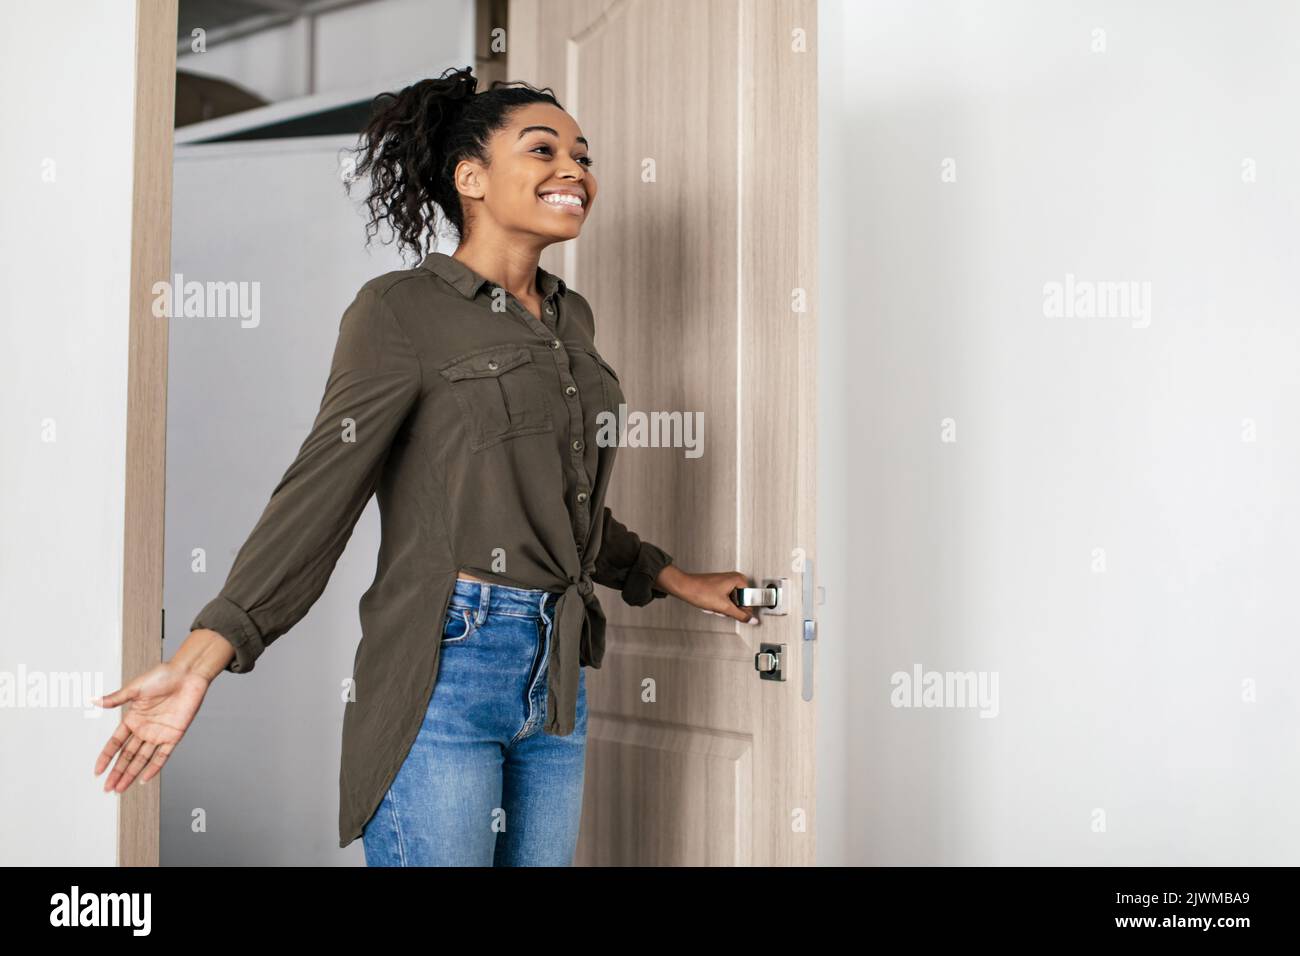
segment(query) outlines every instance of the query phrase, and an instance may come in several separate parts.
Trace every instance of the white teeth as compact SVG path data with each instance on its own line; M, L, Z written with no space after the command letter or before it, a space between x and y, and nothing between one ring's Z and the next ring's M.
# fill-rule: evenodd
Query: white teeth
M571 194L557 193L552 193L541 196L542 200L549 203L558 205L562 204L578 206L582 206L582 201L580 197Z

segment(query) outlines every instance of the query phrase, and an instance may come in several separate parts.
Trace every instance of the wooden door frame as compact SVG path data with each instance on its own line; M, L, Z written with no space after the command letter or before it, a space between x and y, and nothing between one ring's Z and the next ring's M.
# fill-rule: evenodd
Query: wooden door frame
M153 316L154 283L169 279L171 255L173 148L178 17L178 0L137 0L128 368L121 672L125 681L161 662L163 635L162 618L165 504L168 320ZM117 865L121 866L158 866L160 846L160 778L154 785L132 786L118 797Z

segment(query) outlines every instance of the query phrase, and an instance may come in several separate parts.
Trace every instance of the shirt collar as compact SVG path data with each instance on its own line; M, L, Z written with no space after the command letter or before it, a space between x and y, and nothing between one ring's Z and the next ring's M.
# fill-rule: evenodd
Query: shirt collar
M491 284L489 280L479 274L460 261L449 255L439 252L433 252L426 255L419 266L443 278L467 299L473 300L482 284ZM544 299L557 291L562 297L565 293L567 288L562 279L538 266L536 279L537 285Z

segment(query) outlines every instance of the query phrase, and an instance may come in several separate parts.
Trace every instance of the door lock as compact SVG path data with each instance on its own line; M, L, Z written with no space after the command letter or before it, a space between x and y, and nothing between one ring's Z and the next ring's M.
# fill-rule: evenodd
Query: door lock
M782 668L782 657L785 645L772 643L761 643L759 651L755 654L754 663L755 669L760 673L760 679L784 681L785 677Z

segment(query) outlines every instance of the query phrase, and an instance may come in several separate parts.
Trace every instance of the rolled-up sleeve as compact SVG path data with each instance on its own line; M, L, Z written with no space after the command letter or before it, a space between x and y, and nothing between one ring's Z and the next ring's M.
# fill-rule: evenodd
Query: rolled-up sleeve
M250 671L266 647L300 621L321 594L378 481L394 438L422 391L420 364L414 347L380 293L364 286L343 314L319 413L298 453L271 494L269 502L238 553L220 593L199 611L189 628L216 630L234 646L237 655L225 669L237 673Z
M616 519L608 507L604 507L602 543L596 558L592 581L619 590L625 603L634 606L643 606L658 598L666 597L668 593L653 585L662 569L673 561L672 556L658 546L643 540Z

